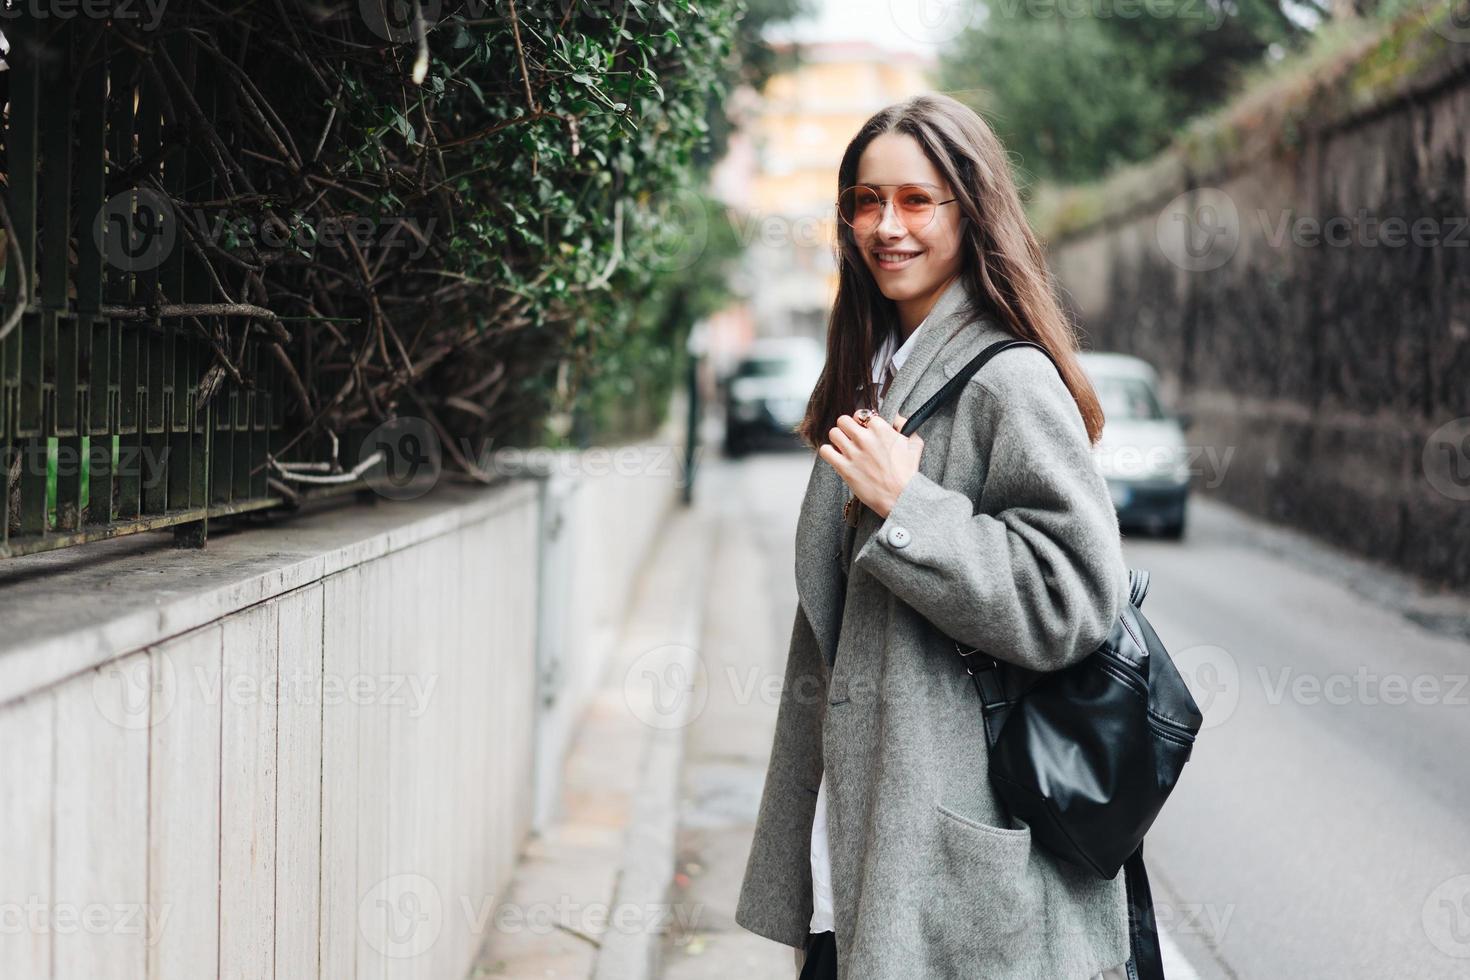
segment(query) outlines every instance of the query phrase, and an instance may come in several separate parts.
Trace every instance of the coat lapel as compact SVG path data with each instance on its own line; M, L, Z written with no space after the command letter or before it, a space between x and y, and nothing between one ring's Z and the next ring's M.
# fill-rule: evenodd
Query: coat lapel
M796 536L796 583L799 601L812 627L829 671L834 663L846 585L846 572L842 561L850 549L855 530L842 520L842 508L850 491L834 469L818 457L801 507ZM891 422L897 409L907 415L949 379L937 355L973 318L963 278L957 278L941 295L922 327L912 349L879 404L879 413Z
M847 486L827 462L817 456L799 515L795 539L795 578L799 601L821 649L825 663L830 666L834 660L845 578L839 562L843 531L848 527L842 519L841 511L847 496Z

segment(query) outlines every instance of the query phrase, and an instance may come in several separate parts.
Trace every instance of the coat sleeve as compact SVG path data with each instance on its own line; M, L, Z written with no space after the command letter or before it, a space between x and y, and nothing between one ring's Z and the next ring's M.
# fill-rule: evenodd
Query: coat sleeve
M947 489L920 471L908 482L884 522L872 533L852 560L947 635L1000 660L1038 671L1059 670L1086 657L1105 640L1121 607L1128 580L1116 515L1103 477L1095 467L1083 420L1068 389L1042 351L1022 349L1008 371L965 384L957 404L955 438L974 439L973 459L986 468L978 509L965 494Z

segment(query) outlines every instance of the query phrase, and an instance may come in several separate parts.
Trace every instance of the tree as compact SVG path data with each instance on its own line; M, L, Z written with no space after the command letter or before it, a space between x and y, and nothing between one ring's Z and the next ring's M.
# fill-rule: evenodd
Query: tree
M1224 102L1244 69L1261 63L1268 51L1298 49L1312 33L1307 25L1326 16L1326 7L1280 0L1001 0L989 7L986 21L962 35L941 58L940 83L987 114L1003 142L1019 155L1021 167L1039 177L1070 182L1094 179L1120 164L1144 159L1163 149L1187 120Z

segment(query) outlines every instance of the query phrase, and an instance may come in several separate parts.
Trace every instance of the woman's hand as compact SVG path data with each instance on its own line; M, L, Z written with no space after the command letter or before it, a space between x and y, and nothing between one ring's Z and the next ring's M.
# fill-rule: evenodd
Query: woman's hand
M905 420L905 416L895 415L895 423L891 424L875 413L866 428L848 414L841 415L829 433L829 442L818 448L818 455L832 466L856 497L881 517L886 518L900 494L918 469L924 440L917 434L906 436L899 431Z

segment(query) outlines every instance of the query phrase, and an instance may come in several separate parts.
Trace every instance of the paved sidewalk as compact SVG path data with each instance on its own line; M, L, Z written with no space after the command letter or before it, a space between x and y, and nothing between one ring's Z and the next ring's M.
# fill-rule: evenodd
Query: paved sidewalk
M811 463L780 455L737 466L709 457L692 509L675 509L643 573L616 657L579 728L567 763L561 816L544 835L530 840L504 902L531 924L513 930L491 924L474 980L548 978L587 980L794 979L792 950L743 930L732 921L769 755L796 596L791 582L795 511ZM624 926L609 925L610 912L623 915Z
M668 695L688 686L699 638L708 535L698 514L675 506L636 587L619 647L578 727L565 767L560 814L543 835L530 837L511 884L486 927L487 938L471 978L643 980L656 972L663 934L669 927L668 887L672 878L677 778L683 743L683 717L692 701Z
M713 525L701 651L708 697L686 731L674 903L699 909L699 915L686 917L691 927L670 933L664 959L663 980L794 980L797 973L791 948L756 935L735 924L733 916L749 850L771 747L795 606L792 560L796 508L810 467L809 455L755 457L738 467L727 463L702 486L719 489L699 501Z

